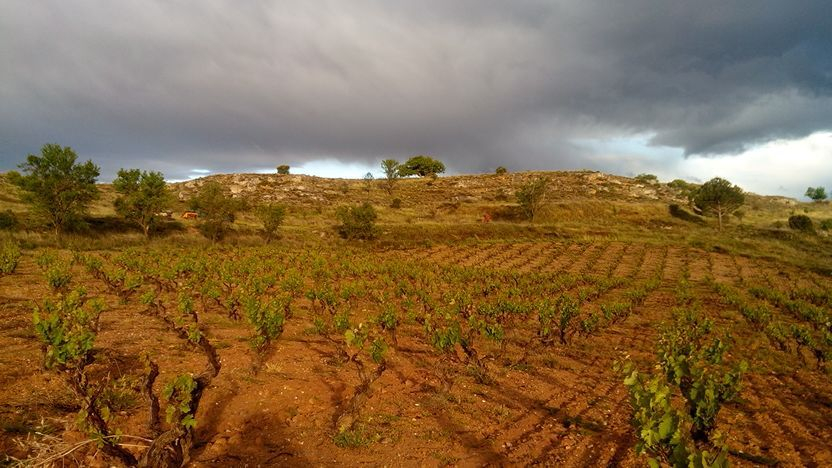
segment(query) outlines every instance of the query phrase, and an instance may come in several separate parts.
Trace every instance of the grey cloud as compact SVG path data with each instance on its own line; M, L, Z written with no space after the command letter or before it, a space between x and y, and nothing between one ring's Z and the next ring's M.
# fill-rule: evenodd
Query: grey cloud
M47 141L74 146L83 157L94 157L110 175L121 166L148 167L157 163L172 177L182 177L192 167L229 171L330 157L372 163L384 156L404 157L418 153L434 153L459 172L486 170L508 161L513 168L558 168L594 164L587 151L571 143L574 139L654 133L653 143L679 148L686 154L730 153L772 138L802 136L832 127L832 5L826 0L785 2L777 0L702 1L698 2L634 0L597 3L580 1L281 1L42 1L8 0L0 6L0 168L10 168Z

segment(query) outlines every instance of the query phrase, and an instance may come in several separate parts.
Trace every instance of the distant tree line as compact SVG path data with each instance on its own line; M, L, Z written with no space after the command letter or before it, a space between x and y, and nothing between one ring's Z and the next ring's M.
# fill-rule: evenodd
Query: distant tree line
M19 172L13 171L8 174L8 180L22 190L22 200L31 206L33 214L43 220L57 236L82 224L92 203L101 197L96 182L101 169L91 161L80 162L72 148L53 144L45 144L38 155L28 155ZM174 200L162 173L135 169L120 169L112 186L117 195L114 201L115 213L139 229L147 239L151 237ZM741 188L724 179L716 177L699 186L680 179L669 182L668 186L687 199L690 207L695 214L716 218L719 230L723 229L729 216L742 217L741 207L745 202L745 194ZM189 200L189 207L198 213L198 229L208 240L219 241L225 236L239 211L247 209L242 201L228 195L219 183L207 180ZM369 199L375 180L370 172L364 177L368 201L359 205L337 209L336 216L340 223L337 231L345 238L370 239L378 234L375 224L378 216ZM433 177L447 170L444 163L430 156L417 155L402 163L392 158L382 160L380 165L384 175L383 188L389 196L393 195L399 180L406 177ZM536 222L546 202L548 183L544 177L527 181L514 192L519 212L529 221ZM251 211L262 224L262 234L267 243L276 239L287 214L286 207L277 202L252 207ZM804 195L818 203L828 199L825 187L809 187ZM16 222L13 212L0 212L0 228L7 229L14 227ZM641 183L658 184L658 178L651 174L640 174L635 179ZM794 229L811 230L805 219L789 220ZM277 166L278 174L289 174L289 165ZM395 208L401 207L401 199L395 198L390 205ZM498 175L506 174L507 170L501 166L494 172ZM680 209L677 204L674 216L680 217Z
M35 216L44 220L57 236L84 225L84 219L93 203L101 197L96 182L101 169L91 161L79 162L74 149L54 144L45 144L38 155L30 154L20 166L21 171L10 171L7 180L22 190L22 201L30 205ZM175 200L161 172L121 168L112 184L117 195L113 203L114 210L121 218L137 227L146 238L150 238ZM229 196L218 182L208 181L203 183L189 201L189 208L197 213L199 232L215 243L226 235L238 212L246 208L242 201ZM385 190L392 196L397 179L413 176L434 176L445 171L445 164L429 155L412 156L404 164L390 158L381 162L385 177ZM368 239L376 236L375 221L378 215L368 201L360 205L338 209L336 215L341 224L337 231L345 238ZM278 237L278 232L286 217L286 207L276 202L253 207L252 212L261 223L263 236L267 243ZM14 212L0 212L0 229L14 228L17 222ZM368 197L375 178L369 172L364 178ZM289 174L290 167L286 164L277 166L277 174ZM401 201L397 198L391 205L401 207Z

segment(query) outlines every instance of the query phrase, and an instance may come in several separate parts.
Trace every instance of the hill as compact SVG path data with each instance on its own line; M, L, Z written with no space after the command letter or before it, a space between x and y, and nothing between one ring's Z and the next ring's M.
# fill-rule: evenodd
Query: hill
M828 203L805 203L789 198L748 193L739 217L731 219L726 233L716 233L712 220L689 216L673 216L667 208L675 204L685 210L688 201L681 191L667 184L589 171L527 172L399 179L390 194L385 189L387 181L326 178L302 175L254 174L221 174L169 184L176 200L174 211L177 216L188 209L188 200L207 181L218 181L230 195L246 202L235 223L235 239L256 242L259 223L250 208L262 203L277 202L287 206L288 215L282 230L283 242L304 243L313 240L331 241L337 238L335 210L341 206L369 202L377 208L382 235L375 245L388 246L492 240L549 239L610 240L682 244L786 261L809 268L831 271L832 263L827 254L830 242L824 230L811 237L788 230L787 220L791 214L806 213L817 222L832 218L832 209ZM131 242L130 226L116 220L112 206L116 195L109 184L100 184L101 196L91 207L91 220L97 229L109 234L125 233L128 237L117 242ZM519 187L536 178L547 179L546 204L534 224L526 222L519 212L514 194ZM25 220L28 215L16 189L1 177L0 210L11 209ZM177 221L168 225L173 231L190 233L196 225L194 221ZM394 198L400 200L399 209L391 206ZM482 223L485 215L493 222Z

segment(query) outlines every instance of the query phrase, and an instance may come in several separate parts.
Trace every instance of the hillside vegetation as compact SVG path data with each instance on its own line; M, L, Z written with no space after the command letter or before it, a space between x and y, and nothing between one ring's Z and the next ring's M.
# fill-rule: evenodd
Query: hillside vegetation
M336 212L340 206L369 202L376 208L381 235L375 245L394 246L528 239L632 240L642 242L673 243L779 260L819 271L832 272L832 259L827 253L831 243L823 229L809 236L789 229L788 218L796 214L806 214L817 222L832 218L832 206L828 203L801 202L785 197L747 194L741 217L730 217L726 233L716 233L714 219L671 215L670 205L677 205L687 214L692 213L685 194L667 184L588 171L552 171L398 179L390 195L384 190L384 180L374 180L369 186L365 180L324 178L304 175L253 174L221 174L169 185L176 201L174 221L166 224L170 235L190 237L196 222L181 220L179 216L189 209L188 201L204 183L211 181L220 183L230 196L244 202L244 208L233 225L232 242L258 242L256 236L260 226L253 209L262 203L277 202L287 205L287 215L281 231L282 241L292 244L323 241L337 241ZM92 221L111 243L115 239L128 244L140 241L126 224L115 216L113 204L116 194L110 184L99 184L102 197L91 206ZM548 180L542 212L533 223L525 222L517 205L514 193L527 182L539 178ZM19 203L19 191L0 178L4 195L0 198L0 210L10 209L26 219L26 205ZM394 199L400 200L400 208L391 208ZM37 226L36 221L28 221L23 226ZM486 215L491 222L482 222Z

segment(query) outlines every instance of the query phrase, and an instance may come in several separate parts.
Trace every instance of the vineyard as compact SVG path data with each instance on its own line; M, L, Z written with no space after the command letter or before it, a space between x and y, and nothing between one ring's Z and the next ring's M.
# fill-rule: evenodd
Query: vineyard
M9 459L64 466L189 464L193 466L268 465L426 465L543 464L559 466L641 466L652 460L677 464L678 458L736 465L832 466L832 280L780 263L674 245L615 242L537 242L487 243L383 250L363 247L133 247L118 251L20 250L9 243L0 256L1 360L0 449Z

